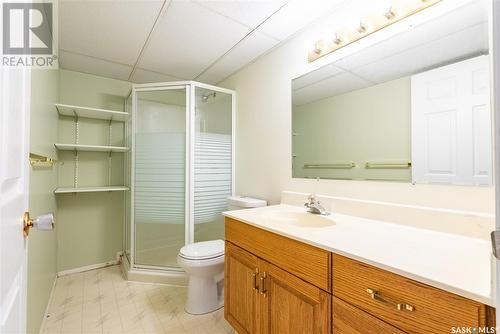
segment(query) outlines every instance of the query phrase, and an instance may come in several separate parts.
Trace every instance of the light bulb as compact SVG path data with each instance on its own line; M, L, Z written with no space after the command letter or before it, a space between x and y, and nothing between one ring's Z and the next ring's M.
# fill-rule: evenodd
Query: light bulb
M397 12L394 7L391 6L389 10L386 12L385 12L384 16L389 20L390 20L394 19L397 15Z
M335 34L335 38L334 36L333 42L337 45L338 45L342 44L343 40L342 36L340 35L342 34L336 33Z
M365 22L361 19L359 23L359 25L357 29L356 29L358 33L363 34L367 33L368 31L368 25L364 23Z
M314 53L318 54L322 54L321 53L323 49L322 43L323 44L321 41L317 41L314 46Z

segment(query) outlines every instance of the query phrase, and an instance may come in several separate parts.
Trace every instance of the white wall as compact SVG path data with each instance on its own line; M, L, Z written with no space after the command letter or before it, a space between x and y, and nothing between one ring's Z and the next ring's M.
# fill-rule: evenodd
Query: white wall
M54 231L43 231L32 229L29 236L28 245L28 259L27 296L28 300L27 313L27 333L38 333L42 323L52 287L56 278L57 268L57 231L59 227L59 217L56 208L56 201L53 191L57 186L57 167L48 168L30 168L29 197L29 211L31 216L35 217L46 212L55 212L56 226ZM32 70L31 75L31 107L30 152L58 159L57 152L53 144L57 141L58 133L58 116L52 103L59 102L58 86L59 82L59 70Z
M342 56L373 43L380 35L374 34L340 50L311 64L307 60L307 52L312 48L312 42L321 36L318 27L311 27L292 39L220 83L221 86L236 90L237 95L236 144L236 193L268 199L272 204L280 202L280 191L291 190L338 196L342 196L455 209L494 213L494 189L490 187L468 187L403 183L395 182L326 180L317 181L291 178L291 80L296 77ZM383 34L389 34L401 28L396 24L385 30Z

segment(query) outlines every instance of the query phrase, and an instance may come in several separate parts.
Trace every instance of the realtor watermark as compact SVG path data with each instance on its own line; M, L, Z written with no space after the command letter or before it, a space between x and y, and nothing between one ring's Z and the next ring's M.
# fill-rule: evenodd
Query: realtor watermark
M467 326L464 326L460 327L452 327L450 333L457 334L492 334L497 333L497 331L496 327L487 327Z
M28 67L37 68L54 69L58 67L57 52L56 44L53 42L57 41L57 31L56 27L57 17L55 12L56 8L54 1L34 2L36 1L14 2L8 2L2 1L2 54L1 65L7 67Z

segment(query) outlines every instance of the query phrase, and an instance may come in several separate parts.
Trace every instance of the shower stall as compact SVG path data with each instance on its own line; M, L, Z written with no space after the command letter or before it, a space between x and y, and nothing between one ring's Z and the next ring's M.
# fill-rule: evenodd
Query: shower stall
M233 195L234 173L234 127L235 91L191 81L134 85L126 103L126 109L132 116L126 126L126 141L131 150L125 157L125 180L131 191L127 192L124 234L124 260L129 276L156 273L172 283L184 276L176 261L181 246L194 242L224 238L224 222L221 213L227 209L227 197Z

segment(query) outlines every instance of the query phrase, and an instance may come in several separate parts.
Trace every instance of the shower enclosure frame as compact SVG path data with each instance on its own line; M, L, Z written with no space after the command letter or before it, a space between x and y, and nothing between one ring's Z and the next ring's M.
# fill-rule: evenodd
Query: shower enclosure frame
M235 149L236 137L235 133L236 117L236 91L194 81L176 81L174 82L166 82L142 84L134 84L129 95L131 99L131 124L125 123L125 133L130 134L130 157L126 162L125 179L129 176L130 194L130 201L125 200L123 251L123 259L128 274L133 273L140 275L155 272L161 275L184 276L182 268L156 266L137 264L135 260L136 249L135 236L135 200L135 137L137 122L137 92L174 90L185 89L186 93L186 125L185 180L185 233L185 244L194 243L194 174L195 170L194 165L195 141L196 130L195 126L196 98L195 92L197 88L206 89L230 95L231 99L231 195L235 194ZM130 247L130 254L127 254L127 238ZM127 228L130 232L130 236L127 236Z

